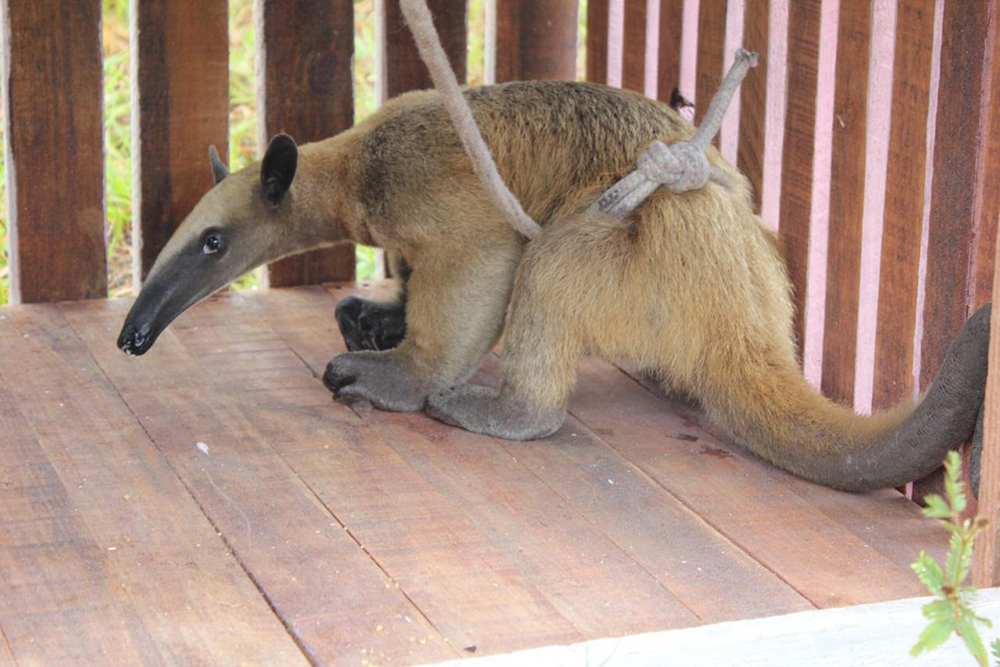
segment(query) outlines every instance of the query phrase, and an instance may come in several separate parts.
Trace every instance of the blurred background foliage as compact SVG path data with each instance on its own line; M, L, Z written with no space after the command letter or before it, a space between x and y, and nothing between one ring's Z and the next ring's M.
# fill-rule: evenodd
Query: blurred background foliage
M129 69L129 0L103 0L102 37L105 111L104 126L106 161L105 166L107 218L106 231L109 279L109 296L123 296L132 294L131 210L132 190L131 128L131 81ZM256 43L253 15L254 0L229 0L230 56L230 168L237 171L257 158L255 53ZM377 107L376 83L375 0L355 0L355 118L360 121ZM468 72L470 85L482 84L484 75L485 0L469 0ZM9 288L7 214L4 161L0 160L0 305L7 303ZM357 273L359 280L376 277L379 262L376 250L359 246L357 250ZM233 289L254 289L260 285L260 271L244 276L233 284ZM581 6L580 64L585 41L586 0Z

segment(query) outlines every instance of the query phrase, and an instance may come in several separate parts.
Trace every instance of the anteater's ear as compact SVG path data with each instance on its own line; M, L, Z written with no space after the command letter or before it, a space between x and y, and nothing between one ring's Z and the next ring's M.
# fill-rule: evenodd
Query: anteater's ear
M295 141L289 136L284 134L278 134L270 142L262 161L260 175L263 194L268 201L275 205L279 204L290 187L296 172L298 151Z
M209 149L209 153L210 161L215 182L217 184L223 180L229 173L227 167L221 160L215 146L210 144Z

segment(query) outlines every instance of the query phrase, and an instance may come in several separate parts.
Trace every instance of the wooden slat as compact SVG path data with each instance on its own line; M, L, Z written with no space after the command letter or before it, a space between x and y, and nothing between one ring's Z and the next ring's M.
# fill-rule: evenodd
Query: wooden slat
M497 42L495 81L499 83L515 80L556 79L572 81L576 80L577 32L579 4L577 0L494 0Z
M569 502L594 525L629 552L632 558L650 572L705 623L712 623L759 615L769 615L814 608L801 595L709 525L700 517L601 440L600 436L571 415L565 427L545 440L522 443L507 443L503 445L510 454ZM473 382L495 386L500 382L500 359L491 355ZM631 512L632 507L644 507L643 513Z
M977 587L996 586L1000 581L1000 243L994 249L993 296L994 305L991 315L990 325L991 333L988 358L988 375L985 401L982 409L984 433L979 494L979 515L989 521L989 525L975 545L973 575L973 582Z
M673 89L680 86L680 63L682 28L684 0L661 0L660 5L659 39L658 48L658 75L657 98L662 101L670 101Z
M864 541L786 487L787 475L708 436L691 420L665 409L657 397L605 364L587 360L581 364L576 393L570 403L570 412L626 458L686 504L727 537L781 577L817 607L830 607L919 594L922 590L904 565L867 547ZM934 525L929 525L924 534L930 544L940 544L947 537ZM713 484L705 484L705 468L710 467ZM774 544L784 545L777 551Z
M360 485L373 478L338 464L334 454L356 439L358 448L364 440L357 418L345 409L332 409L328 392L237 296L209 301L187 313L161 336L155 349L139 360L123 356L105 331L119 320L128 304L116 301L92 305L64 305L71 322L142 425L266 597L272 608L313 663L327 663L348 655L382 664L428 662L455 655L434 627L371 557L369 546L343 527L352 518L323 503L329 499L307 481L307 471L297 465L307 458L313 466L337 469ZM382 507L392 519L419 522L419 518ZM408 636L418 636L425 642L407 642ZM207 453L195 447L198 441L206 444ZM282 458L289 452L297 452L298 459ZM378 458L388 472L391 461Z
M699 5L695 103L695 124L699 124L707 111L709 104L719 87L723 74L728 0L701 0ZM718 146L718 136L713 141Z
M514 443L478 436L431 421L422 416L401 417L372 413L371 424L385 433L389 442L417 469L475 517L477 526L492 526L493 537L527 563L521 568L539 579L559 575L539 590L557 590L554 602L573 624L588 634L617 634L685 624L685 615L678 615L678 601L705 623L812 608L807 601L604 444L572 416L560 432L540 442ZM321 372L323 355L309 340L295 339L294 350ZM494 386L499 385L499 360L491 354L473 381ZM645 584L635 578L617 558L615 548L626 553L656 579ZM419 438L428 438L450 454L445 462L412 445ZM590 535L579 517L596 527L606 538ZM600 581L593 580L590 568L597 564L603 573ZM332 294L341 299L349 290L333 288ZM560 498L548 498L549 490L559 493ZM540 523L544 525L544 535L536 535ZM615 599L628 589L627 600ZM513 517L508 510L512 504L518 508ZM630 507L644 507L636 516ZM283 325L285 317L279 317L274 326ZM661 587L672 594L664 600Z
M740 86L740 97L739 141L737 152L737 166L749 179L753 188L756 210L760 210L763 187L763 166L764 158L768 60L770 0L747 0L744 9L744 35L743 44L745 48L758 54L758 66L750 70Z
M643 92L645 88L645 66L647 31L647 0L624 0L623 64L622 75L622 87L626 89Z
M808 278L807 273L815 143L815 126L821 5L820 0L801 0L789 4L787 82L787 95L782 165L779 225L779 238L786 259L793 288L793 299L795 308L794 329L800 351L804 341L804 324Z
M913 555L923 549L942 563L945 556L947 535L943 528L923 517L916 505L896 490L889 489L859 494L847 494L811 483L789 475L780 475L780 479L800 497L906 571L913 560ZM662 388L653 379L626 366L624 371L664 403L664 409L677 413L690 426L721 442L726 442L726 436L717 425L707 421L704 416L690 405L663 394Z
M986 46L987 55L982 83L983 89L983 102L980 129L982 140L979 173L982 183L977 193L974 209L974 238L972 274L970 281L970 314L993 298L994 249L996 244L998 223L996 214L1000 207L1000 108L1000 20L998 4L991 7Z
M844 405L853 405L855 366L860 290L861 247L865 192L869 64L871 44L872 0L843 0L840 5L836 65L832 144L828 253L822 367L822 391L830 398Z
M104 196L102 66L100 43L101 1L83 0L67 4L58 0L19 1L3 0L4 41L3 109L7 168L9 253L11 274L10 297L13 303L106 297L107 283L104 233L105 217Z
M135 4L132 15L135 52L132 58L135 96L132 114L135 138L133 153L137 178L133 184L133 242L138 250L134 255L134 287L138 290L170 236L214 182L208 159L208 145L215 144L224 160L228 159L229 54L227 1L223 0L145 0Z
M889 145L889 155L894 157L888 161L881 256L873 388L873 409L881 410L913 396L912 364L914 349L920 251L923 214L926 159L926 138L933 45L934 7L923 0L902 0L898 3Z
M423 442L422 457L438 456L443 443L418 437L403 426L388 437L376 438L369 428L370 437L351 436L348 450L340 443L323 458L303 461L297 449L281 447L282 455L293 464L297 472L339 516L370 553L454 646L477 645L477 653L503 651L525 646L570 641L582 634L563 614L564 607L555 605L557 580L542 580L511 552L519 547L510 543L494 544L489 539L489 526L479 526L474 509L453 503L399 454L403 445L392 440L401 436ZM344 348L333 318L318 316L334 307L334 298L318 289L262 293L249 298L256 319L269 324L316 373L321 372L329 358ZM549 558L534 548L528 535L524 547L536 561ZM380 422L392 416L378 413ZM306 424L303 433L317 430ZM322 404L331 409L329 395ZM330 456L336 456L336 465L330 465Z
M970 283L977 199L986 198L996 202L996 193L984 191L995 180L986 180L985 174L1000 170L1000 153L989 153L983 139L987 85L983 82L992 78L986 66L1000 67L1000 62L989 49L988 29L991 21L995 24L1000 6L1000 0L970 4L945 2L942 43L941 72L935 135L934 166L929 227L929 239L920 377L921 387L926 387L935 376L953 338L969 315L968 287Z
M609 15L609 0L588 0L587 9L586 80L591 82L605 84L608 80Z
M289 133L299 143L314 142L334 135L353 125L354 113L352 62L354 47L353 3L349 0L256 0L258 16L262 19L262 30L259 36L260 64L258 71L259 146L264 147L272 135L281 132ZM273 286L301 285L354 277L356 260L353 245L346 244L334 248L319 250L281 260L268 266L268 285Z
M0 373L0 506L0 622L16 658L24 664L84 663L107 658L122 663L224 661L306 663L297 647L175 474L105 378L55 306L6 310L0 326L0 351L5 361ZM103 328L95 333L110 341L114 337Z
M376 46L381 50L382 64L380 87L380 99L384 101L407 91L432 88L433 84L417 50L411 34L403 19L398 0L377 0L378 20L382 22L383 43ZM428 0L427 4L432 14L443 47L460 84L465 82L467 67L467 0Z

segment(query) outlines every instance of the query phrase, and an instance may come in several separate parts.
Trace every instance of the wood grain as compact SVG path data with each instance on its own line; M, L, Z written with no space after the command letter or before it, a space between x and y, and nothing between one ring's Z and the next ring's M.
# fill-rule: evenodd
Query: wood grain
M658 623L663 627L691 623L690 612L703 623L744 618L755 613L783 613L812 607L799 594L739 549L601 441L586 426L571 417L563 430L541 442L515 443L474 435L421 417L380 416L369 420L406 459L476 519L476 525L489 527L494 540L519 559L537 587L547 595L573 624L589 635L599 627L606 633L647 631ZM494 386L499 384L499 360L491 354L473 381ZM618 548L656 579L643 584L615 554ZM419 437L428 439L450 454L444 462L413 443ZM322 358L302 342L296 342L295 350L306 359ZM604 537L587 536L586 524L595 526ZM338 299L348 295L348 290L333 288L331 293ZM629 510L633 506L646 508L639 516ZM565 549L573 555L568 561L560 560ZM580 581L591 581L585 590L577 590ZM535 534L540 522L545 527L543 535ZM626 590L633 590L622 600L616 599ZM548 514L549 508L556 508L556 517ZM516 544L511 544L508 536L516 536ZM550 490L560 495L549 499ZM602 546L592 552L595 541Z
M417 50L411 34L403 19L398 0L376 0L377 20L382 23L383 43L376 46L381 52L380 100L384 101L407 91L433 88L433 84ZM428 0L427 4L432 14L444 50L460 84L465 83L467 67L467 0Z
M834 98L826 291L821 384L823 393L838 403L853 406L860 292L861 249L865 199L868 90L873 6L871 0L843 0L840 5Z
M379 663L428 662L454 656L454 651L376 561L355 534L344 528L351 517L325 501L296 460L283 457L288 451L346 472L333 456L349 442L364 441L357 418L347 409L331 409L328 393L239 297L215 298L192 310L162 335L155 348L139 361L120 354L104 331L121 317L128 303L110 302L67 308L68 317L142 426L172 466L250 577L256 582L290 634L313 663L326 663L346 654ZM243 369L236 374L218 372L225 367ZM144 375L163 378L160 382L147 382ZM424 642L406 642L408 636L419 636ZM401 515L385 507L393 518ZM207 453L195 445L204 442Z
M495 59L496 67L494 75L497 83L516 80L553 79L575 81L577 74L577 32L579 4L576 0L494 0L496 7L497 52Z
M780 474L780 479L799 496L828 517L848 530L871 547L906 570L913 561L913 554L923 550L942 562L945 556L947 534L938 524L923 517L916 505L894 488L858 494L847 494L811 483L793 476ZM675 397L665 395L661 386L647 375L623 365L622 370L661 401L662 409L676 413L690 426L706 433L719 442L727 442L726 436L718 426L706 420L696 407Z
M97 0L84 0L67 4L56 0L25 2L4 0L4 62L3 109L7 172L8 220L11 302L23 303L106 297L107 281L104 230L105 225L102 72L100 33L101 3Z
M137 291L172 234L201 198L214 184L208 157L208 145L213 144L228 163L229 68L228 13L226 0L153 0L136 3L132 17L135 49L133 56L136 98L132 107L134 171L139 176L133 184L133 242L139 250L133 253L134 287Z
M623 64L622 75L622 87L642 93L645 89L645 66L647 35L647 0L624 0Z
M769 38L770 0L747 0L744 9L744 32L743 47L758 54L758 66L750 69L740 88L740 101L739 138L737 152L737 166L750 181L754 194L755 208L759 213L763 188L763 167L766 136L765 132Z
M300 143L317 141L334 135L352 126L354 118L352 60L354 52L354 24L353 3L349 0L257 0L257 16L263 25L259 28L258 105L258 145L263 148L274 134L285 131ZM354 245L345 244L333 248L318 250L285 259L269 265L267 282L271 286L301 285L333 280L353 279L356 263Z
M571 641L582 636L580 628L564 616L563 598L551 588L559 583L550 576L547 582L537 575L538 567L522 570L523 558L543 561L557 557L537 552L530 534L524 534L524 556L509 542L501 546L490 541L490 526L478 523L476 509L455 501L448 493L440 491L404 455L436 458L451 449L438 438L424 438L397 422L392 434L373 428L364 430L373 437L347 439L351 446L332 446L325 460L301 461L297 449L284 453L302 478L335 510L351 531L435 627L456 646L476 645L477 653L513 650L525 646ZM345 349L330 315L336 300L317 289L261 293L248 300L256 318L268 324L318 374L331 356ZM377 414L379 424L404 417L360 412L370 425ZM400 436L414 440L416 449L408 450L394 440ZM547 523L551 532L559 531L552 518ZM317 428L305 426L303 432L315 432ZM506 494L501 502L513 502ZM323 404L330 406L328 394ZM332 455L337 465L328 463Z
M989 525L975 544L973 572L973 584L978 587L997 586L1000 582L1000 307L993 307L989 324L991 331L988 360L988 373L985 402L982 409L984 433L979 496L979 515L989 521ZM1000 244L994 249L993 300L995 305L1000 304Z
M802 0L789 4L787 82L787 96L782 164L779 224L779 238L786 259L793 288L793 300L795 308L794 329L800 352L804 341L804 326L808 280L808 261L815 144L815 125L821 4L820 0Z
M974 223L973 258L970 282L970 314L993 298L994 249L996 244L998 223L996 214L1000 207L1000 5L993 3L990 8L985 49L982 98L983 102L980 121L980 131L982 139L977 175L981 182L974 204Z
M723 76L727 9L729 0L702 0L699 4L695 102L695 124L700 125L712 99L717 91ZM718 135L713 142L718 146Z
M873 388L873 409L881 410L913 397L913 377L914 333L917 317L918 277L924 201L925 170L927 162L926 139L933 43L934 11L924 0L902 0L898 3L889 145L890 160L887 165L886 187L881 254Z
M587 11L586 64L586 80L591 82L605 84L608 80L609 16L609 0L588 0Z
M822 608L919 594L921 587L908 572L908 568L866 547L864 541L790 490L783 481L789 476L713 438L694 421L664 409L658 398L608 365L588 360L581 363L576 393L570 403L570 412L630 462L686 504L722 534L768 568L778 574L814 605ZM929 544L941 543L946 537L935 527L924 534ZM711 483L699 478L710 468ZM864 553L864 566L854 559ZM774 550L772 545L781 543L782 549Z
M684 0L661 0L660 5L659 39L658 50L658 73L657 100L669 102L674 89L680 86L680 65L682 34L683 8Z
M0 331L0 352L5 360L0 375L0 477L4 491L0 496L0 624L19 663L88 663L103 655L126 663L228 661L305 663L302 655L212 525L105 378L55 306L6 310ZM102 329L94 333L110 340L114 337Z
M990 20L995 24L1000 0L970 4L945 2L941 58L942 64L935 132L934 167L929 226L929 239L920 377L921 388L928 386L938 371L952 340L968 316L977 199L986 196L984 171L987 145L983 140L983 123L987 120L984 78L990 79L986 64L996 60L995 54L987 51Z

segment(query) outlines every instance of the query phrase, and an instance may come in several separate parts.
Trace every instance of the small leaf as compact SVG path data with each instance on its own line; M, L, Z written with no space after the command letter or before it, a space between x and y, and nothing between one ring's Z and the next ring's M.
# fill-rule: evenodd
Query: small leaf
M918 656L921 652L930 650L944 643L950 636L954 628L954 620L950 618L936 621L930 623L920 636L917 643L911 650L911 656Z
M925 617L931 620L952 619L954 618L951 601L946 599L938 600L928 603L922 607L922 612Z
M925 552L921 551L916 562L911 565L918 578L928 589L933 594L940 596L943 582L943 574L941 569L934 559Z
M931 494L924 497L924 501L927 505L922 511L925 517L940 519L946 519L950 517L952 513L947 504L942 497L936 494Z
M978 631L970 621L966 620L958 621L956 629L962 637L968 649L982 666L988 665L988 656Z
M1000 638L997 639L995 639L991 646L993 656L1000 662Z

